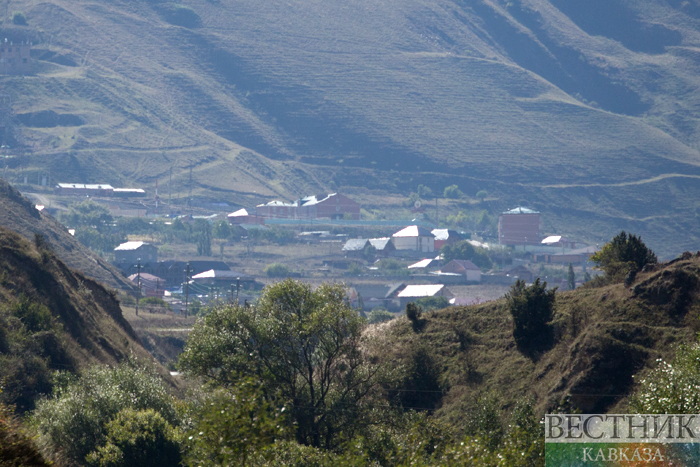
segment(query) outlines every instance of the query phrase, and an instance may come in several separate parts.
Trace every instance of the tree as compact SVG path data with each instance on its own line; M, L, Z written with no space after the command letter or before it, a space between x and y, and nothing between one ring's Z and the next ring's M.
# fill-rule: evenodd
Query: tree
M81 203L70 204L68 212L60 216L61 221L66 225L74 228L83 227L90 227L98 230L103 231L105 226L114 222L113 218L107 208L96 202L91 200L87 200Z
M197 252L198 256L211 256L212 254L211 250L212 230L211 225L209 222L198 219L196 227L196 236Z
M18 25L28 25L26 17L23 12L13 12L12 16L12 20L13 24Z
M481 190L477 192L475 196L483 202L488 195L487 191L483 190Z
M556 287L546 291L547 283L541 283L538 277L531 286L527 287L525 281L518 279L506 295L506 302L514 322L513 336L519 348L524 351L540 350L547 347L551 342L552 335L550 323L553 317Z
M422 309L426 311L438 309L442 309L446 308L450 306L449 299L443 296L435 296L433 297L424 297L419 299L414 302L422 308Z
M214 225L213 234L215 238L222 239L226 239L230 237L232 232L229 223L225 220L221 220Z
M419 197L419 198L424 199L428 198L432 196L432 190L428 187L421 184L419 184L417 189L417 193Z
M574 290L576 286L575 285L575 275L572 263L569 263L567 275L567 286L568 290Z
M463 196L463 192L459 189L457 185L451 185L447 187L445 187L443 195L445 198L454 199L458 199L462 197Z
M281 278L288 277L291 272L288 266L280 263L273 263L268 265L264 268L264 272L267 277L276 278Z
M607 277L611 280L623 280L630 272L635 273L642 269L646 264L657 264L657 258L653 251L646 246L638 236L622 231L609 242L605 244L601 250L592 255L590 259L601 269L605 271Z
M457 242L453 245L446 245L442 247L441 252L446 262L456 259L463 260L469 260L471 261L482 270L487 270L491 268L493 264L485 249L480 248L476 248L470 244L467 240Z
M289 279L266 288L255 306L246 308L235 304L217 307L194 327L180 360L180 368L187 373L224 386L232 386L248 376L260 380L268 391L278 390L281 398L291 406L290 417L296 428L297 442L316 447L334 448L341 442L348 439L369 420L365 405L377 386L378 366L369 364L365 350L361 344L363 320L349 305L342 286L325 284L313 291L310 285Z

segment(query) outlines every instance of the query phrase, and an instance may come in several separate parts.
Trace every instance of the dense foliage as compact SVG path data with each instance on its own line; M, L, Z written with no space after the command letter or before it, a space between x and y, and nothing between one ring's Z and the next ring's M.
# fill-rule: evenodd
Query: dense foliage
M83 463L89 453L108 443L108 425L123 409L144 410L151 409L159 413L162 418L173 426L178 426L179 419L174 398L168 394L160 377L152 370L138 366L133 359L118 367L95 366L90 368L80 377L62 371L56 375L56 384L52 396L38 402L36 411L32 415L32 421L40 435L40 440L52 450L77 463ZM112 441L119 442L119 437L113 437Z
M604 245L602 249L591 256L590 260L596 263L597 267L604 270L608 279L614 281L622 280L630 273L634 274L640 270L647 264L657 264L657 258L653 251L646 246L638 236L622 231L609 242Z
M481 248L476 248L467 241L463 240L452 245L446 245L442 247L441 252L444 257L445 263L456 259L459 260L468 260L473 262L478 267L483 270L489 270L492 266L492 261L489 256L487 251Z
M551 344L552 336L551 322L553 317L556 288L546 290L547 282L541 283L538 277L532 285L526 286L525 281L518 279L506 295L507 306L513 318L513 337L520 349L526 352L545 349Z
M236 304L218 307L195 326L180 360L181 368L189 374L226 386L234 385L245 377L253 377L261 380L266 387L278 389L284 401L290 405L290 417L296 428L296 438L300 443L314 446L334 447L343 439L348 439L364 424L366 415L363 405L371 396L377 385L377 368L370 365L361 346L362 320L346 301L343 288L338 285L323 285L314 290L308 285L290 279L265 288L256 306L247 308Z
M10 409L5 405L0 402L0 466L15 467L44 467L49 465L33 442L30 435L22 427Z
M638 382L638 387L630 402L631 409L637 413L654 414L693 414L700 413L700 344L680 347L671 363L658 359L658 367L653 370L645 377Z

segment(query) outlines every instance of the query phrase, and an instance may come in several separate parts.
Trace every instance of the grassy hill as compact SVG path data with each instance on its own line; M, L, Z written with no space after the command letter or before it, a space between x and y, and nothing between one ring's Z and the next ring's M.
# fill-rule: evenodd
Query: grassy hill
M383 206L388 196L406 195L421 182L438 192L454 182L471 197L481 188L491 192L493 212L524 202L545 212L548 230L599 243L622 228L640 233L654 250L668 256L697 245L700 226L700 141L698 137L700 16L696 2L599 0L574 4L560 0L390 0L381 4L366 0L314 2L302 1L259 3L247 1L186 0L183 4L142 0L72 2L65 0L6 0L0 7L2 35L33 40L36 74L25 77L0 77L3 89L13 97L17 140L31 149L15 169L17 177L49 170L53 180L102 182L153 189L156 179L181 202L188 192L190 168L195 196L249 205L276 197L293 198L338 186L370 208ZM11 11L24 11L30 26L8 26ZM165 184L173 167L173 187Z
M14 404L22 411L32 408L36 397L51 391L53 370L78 371L87 365L96 363L115 364L131 355L145 361L151 361L151 357L141 345L137 335L123 317L116 297L97 282L67 267L51 249L50 244L33 244L14 232L0 226L0 378L3 390L0 394L2 402Z
M32 202L23 196L13 187L4 180L0 179L0 226L20 234L32 242L36 234L42 234L49 245L52 251L68 266L110 287L130 290L134 287L123 274L110 264L98 257L69 234L65 227L48 214L37 210Z
M410 406L436 409L436 415L456 422L474 417L482 401L497 400L499 408L509 409L530 396L541 412L561 406L587 413L624 413L627 409L627 398L634 385L634 378L647 372L659 358L671 359L680 343L695 343L700 326L700 255L689 255L685 259L659 266L656 270L640 274L630 287L619 284L598 288L585 288L557 295L554 322L555 343L550 349L533 357L519 351L512 336L512 319L503 300L477 306L453 308L426 313L417 328L404 317L376 327L372 332L379 343L380 355L394 367L400 364L412 369L403 384L393 389L400 399Z

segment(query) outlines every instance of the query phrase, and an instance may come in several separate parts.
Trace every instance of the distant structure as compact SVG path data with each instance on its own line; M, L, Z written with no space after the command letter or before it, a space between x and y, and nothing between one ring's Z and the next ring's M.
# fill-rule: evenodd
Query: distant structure
M472 282L481 282L481 271L475 264L468 260L452 260L441 268L441 273L447 273L464 275L467 281Z
M342 219L348 217L353 220L360 220L360 204L341 194L335 193L327 194L308 196L292 203L287 203L277 200L256 206L256 212L257 216L269 219L315 219L319 218Z
M421 252L435 252L435 235L429 230L423 227L414 225L405 228L393 234L392 239L396 250L411 250Z
M238 225L243 224L259 224L264 225L265 218L255 215L250 215L247 210L243 208L228 215L227 217L230 224Z
M22 42L15 44L6 38L0 43L0 74L5 75L9 75L28 74L31 70L31 62L30 58L31 42Z
M445 245L452 245L455 243L463 239L462 238L457 231L450 229L439 229L437 228L432 230L432 233L435 237L435 242L434 246L435 250L439 250Z
M108 184L93 184L71 183L58 183L54 189L54 194L62 196L79 196L116 197L124 198L133 197L142 197L146 196L146 192L142 189L138 188L115 188Z
M534 245L541 245L541 216L539 212L523 207L517 207L508 211L502 213L499 217L498 227L499 239L499 244L507 246Z
M149 262L156 262L157 258L158 250L156 246L140 241L130 241L121 244L114 249L115 259L115 264L125 266L128 268L130 265L135 264L140 259L142 264Z
M212 270L221 271L229 271L230 269L224 262L218 261L197 260L187 261L172 261L174 260L144 262L142 257L141 266L141 274L152 274L165 280L165 286L169 288L181 286L186 279L186 273L188 262L190 266L190 280L194 276L200 273ZM137 273L136 262L115 263L115 265L121 268L126 274L131 275Z

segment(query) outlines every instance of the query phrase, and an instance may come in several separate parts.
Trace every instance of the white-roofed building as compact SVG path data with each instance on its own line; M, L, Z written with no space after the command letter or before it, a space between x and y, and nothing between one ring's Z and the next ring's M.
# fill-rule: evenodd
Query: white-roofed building
M423 227L414 225L405 228L393 234L392 238L394 245L397 250L410 250L424 252L434 252L435 248L435 236L431 231Z
M244 208L243 208L227 215L227 217L230 224L259 224L264 225L264 218L256 215L252 215Z
M559 247L569 249L573 249L575 246L575 242L566 237L557 235L555 236L549 236L542 240L542 245L555 247Z
M402 309L408 303L410 303L422 298L428 297L445 296L451 299L452 295L444 284L427 284L423 285L408 285L396 295L399 298Z
M131 263L135 264L140 259L141 263L152 262L157 262L158 247L141 241L130 241L121 244L114 249L115 261L116 266Z

